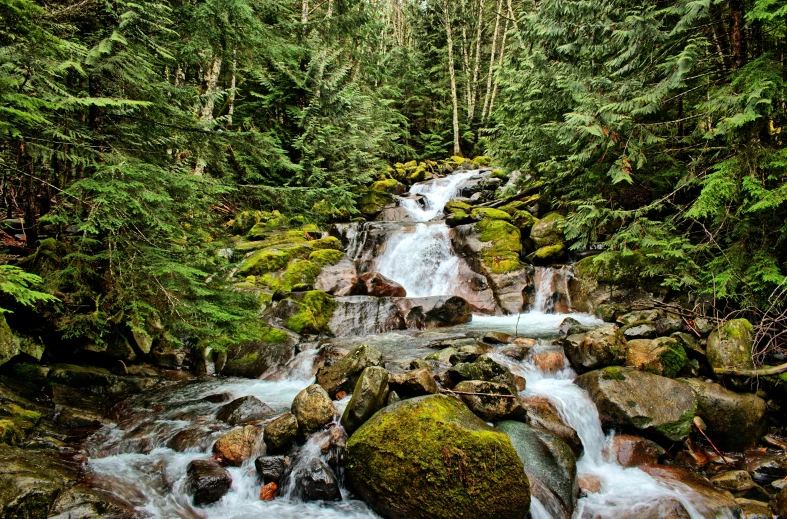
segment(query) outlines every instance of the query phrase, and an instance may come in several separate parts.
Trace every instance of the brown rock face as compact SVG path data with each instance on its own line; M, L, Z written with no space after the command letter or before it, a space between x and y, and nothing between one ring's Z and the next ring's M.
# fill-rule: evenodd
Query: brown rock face
M332 421L336 412L331 399L327 392L320 385L314 384L309 386L297 394L293 401L291 410L297 421L301 433L308 434L316 431Z
M389 385L392 391L395 391L400 397L407 398L431 394L436 394L438 391L438 387L428 368L419 368L421 369L412 370L402 374L392 375L389 379Z
M213 447L214 454L220 458L225 465L234 466L240 466L245 460L249 459L255 454L261 431L258 427L250 425L231 431L217 440Z
M358 279L352 295L366 295L380 297L406 297L406 290L401 285L377 272L368 272L361 275Z
M260 499L263 501L269 501L273 499L278 496L278 485L274 482L270 482L262 487L260 493Z
M632 467L647 464L654 464L658 462L658 458L665 454L665 450L655 443L651 441L637 436L629 435L616 435L607 449L607 456L620 465L627 467Z

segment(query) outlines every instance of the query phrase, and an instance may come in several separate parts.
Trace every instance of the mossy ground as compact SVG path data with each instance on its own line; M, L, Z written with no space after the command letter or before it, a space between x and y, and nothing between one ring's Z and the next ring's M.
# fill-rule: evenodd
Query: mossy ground
M507 436L489 427L471 413L459 400L442 395L404 401L377 414L352 435L347 444L346 467L352 482L375 497L372 503L377 510L398 510L397 516L422 518L491 517L508 518L521 517L529 507L529 488L522 464Z
M485 265L494 273L503 273L519 269L521 265L519 257L522 248L520 231L510 223L500 220L483 220L476 224L479 234L480 241L492 244L483 249L480 255Z

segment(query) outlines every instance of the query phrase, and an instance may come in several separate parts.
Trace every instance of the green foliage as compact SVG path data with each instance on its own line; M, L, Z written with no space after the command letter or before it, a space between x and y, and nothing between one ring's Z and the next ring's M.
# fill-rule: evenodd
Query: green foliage
M40 303L56 302L58 299L49 294L35 290L32 287L41 285L43 281L40 277L34 274L28 273L18 267L9 265L0 265L0 290L12 298L16 303L24 306L33 307ZM0 314L11 311L0 307Z

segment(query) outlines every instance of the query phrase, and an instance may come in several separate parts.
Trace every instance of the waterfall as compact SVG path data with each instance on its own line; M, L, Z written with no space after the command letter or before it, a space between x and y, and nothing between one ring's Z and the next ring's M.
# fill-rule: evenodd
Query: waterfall
M457 287L457 280L459 273L460 261L454 253L449 236L449 227L443 222L429 222L441 214L446 203L451 200L466 181L478 175L478 171L468 171L413 185L410 190L411 198L401 199L400 205L406 209L412 220L419 223L413 227L409 226L395 232L387 240L384 251L377 261L375 267L376 271L402 285L407 292L408 297L423 297L445 295L451 295ZM422 200L416 200L414 196L422 196Z
M553 313L554 307L554 303L553 296L555 293L553 289L553 283L555 272L553 268L540 268L536 270L535 281L535 296L533 304L533 310L538 312L547 313Z

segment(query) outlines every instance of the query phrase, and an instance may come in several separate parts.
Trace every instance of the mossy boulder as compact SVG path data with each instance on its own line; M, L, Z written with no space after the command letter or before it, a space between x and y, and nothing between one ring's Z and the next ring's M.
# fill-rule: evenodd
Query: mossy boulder
M396 179L390 178L392 179L386 179L375 182L372 186L372 190L375 191L383 192L395 195L402 195L407 191L407 187Z
M752 324L747 319L733 319L720 324L708 335L706 352L708 361L713 368L754 369L753 354Z
M607 366L623 364L626 358L627 343L619 328L615 325L608 325L586 333L575 334L567 336L563 343L566 354L575 370L582 372Z
M353 390L352 397L345 410L341 419L341 424L349 434L356 430L381 408L385 407L389 392L388 382L389 378L388 372L383 367L370 366L364 369Z
M673 378L685 367L688 361L688 356L678 340L668 337L664 337L653 340L647 339L635 339L627 342L626 365L655 374Z
M600 283L616 286L630 287L639 285L644 277L648 277L644 273L647 265L647 261L644 255L638 252L632 251L621 252L617 251L607 251L602 254L585 258L575 264L575 274L580 277Z
M262 275L266 273L276 271L285 268L292 259L309 253L309 249L306 245L295 246L260 250L254 253L242 262L237 271L237 276L244 277L251 275Z
M281 290L290 291L295 287L300 285L313 286L315 281L321 270L319 265L311 261L298 259L291 262L282 276Z
M19 353L19 340L12 332L6 321L5 317L0 313L0 367Z
M19 444L25 437L21 429L15 421L8 419L0 419L0 444L5 444L11 446Z
M565 259L566 253L567 251L565 243L561 242L553 245L549 245L538 248L533 254L533 261L538 264L544 264L554 262Z
M275 229L287 226L290 222L289 218L278 211L274 211L261 213L259 221L251 227L247 234L247 238L251 240L261 239L269 235Z
M309 260L322 268L329 265L335 265L339 263L345 254L341 250L331 249L320 249L312 252L309 256Z
M533 225L530 233L530 237L533 241L537 249L539 248L564 242L564 236L565 218L559 213L553 212L546 215Z
M482 260L487 269L496 274L508 272L519 269L521 265L519 255L522 249L520 230L510 223L502 220L483 220L475 225L479 235L478 240L489 245L483 248L480 254Z
M287 320L287 327L297 333L302 334L320 334L328 331L328 327L332 314L336 307L336 302L332 296L322 291L314 290L306 292L298 303L297 312Z
M332 421L336 411L334 406L330 397L323 387L317 384L312 384L299 392L292 402L291 411L297 421L300 432L304 436L315 432Z
M509 394L516 395L518 391L515 378L511 371L501 364L497 362L485 353L472 362L461 362L449 369L446 375L453 385L457 385L461 382L471 380L492 382L504 385L509 389Z
M471 211L471 215L473 219L478 220L501 220L509 222L512 220L511 215L505 212L498 209L490 208L476 208Z
M241 340L232 340L228 339L204 346L220 351L226 351L227 360L221 371L222 375L252 378L258 378L268 371L277 367L282 366L292 358L296 341L291 334L279 329L266 326L258 322L251 322L244 329L245 337Z
M453 199L446 203L444 207L443 212L448 215L453 214L457 212L462 212L468 214L472 212L473 206L470 204L457 199Z
M365 216L370 218L375 216L382 212L386 205L392 203L393 199L392 195L388 192L371 189L368 190L362 195L357 204L358 210Z
M354 489L379 515L389 519L475 518L520 519L526 516L530 505L529 484L522 464L508 436L492 428L470 412L460 400L443 395L431 395L398 402L381 410L352 435L346 444L345 461L346 473Z
M530 231L539 221L538 219L525 209L515 203L500 207L500 210L505 212L511 216L511 221L515 226L519 228L522 233L529 236Z
M238 235L243 235L249 232L252 227L253 227L269 215L271 213L264 213L258 210L247 210L236 214L232 221L228 224L231 226L233 232Z
M650 435L655 435L670 441L680 441L686 439L691 431L692 422L697 410L697 399L695 393L689 385L679 381L629 368L613 366L584 374L576 378L574 383L586 391L597 407L603 425L608 428L620 428Z
M316 376L317 383L325 389L333 399L341 391L348 393L353 391L361 374L369 366L381 366L383 362L382 353L375 347L363 344L356 347L343 357L332 364L319 369Z

